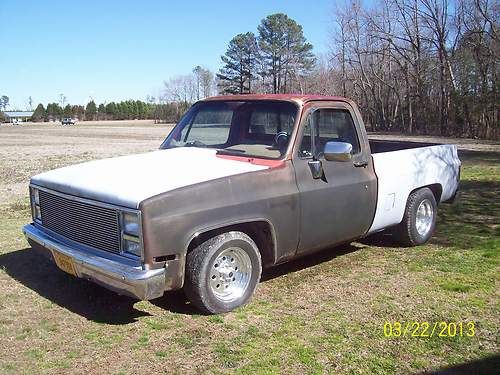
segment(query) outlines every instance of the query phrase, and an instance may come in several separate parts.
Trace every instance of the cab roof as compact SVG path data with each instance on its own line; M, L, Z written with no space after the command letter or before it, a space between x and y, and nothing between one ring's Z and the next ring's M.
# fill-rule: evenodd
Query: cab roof
M216 101L239 100L281 100L298 102L302 104L306 103L310 101L340 101L350 103L351 100L344 97L336 96L332 96L309 94L241 94L239 95L230 95L216 96L204 99L203 101Z

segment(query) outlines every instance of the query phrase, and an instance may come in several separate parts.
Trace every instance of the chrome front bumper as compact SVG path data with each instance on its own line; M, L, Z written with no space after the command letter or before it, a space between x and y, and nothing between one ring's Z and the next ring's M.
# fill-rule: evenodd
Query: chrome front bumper
M118 262L81 251L67 245L31 224L29 224L23 227L23 231L30 244L43 248L52 256L52 252L56 251L72 258L75 271L78 277L90 280L118 293L128 295L143 300L148 300L160 297L164 294L166 283L166 272L165 268L150 270L145 270L140 267L135 267L124 264Z

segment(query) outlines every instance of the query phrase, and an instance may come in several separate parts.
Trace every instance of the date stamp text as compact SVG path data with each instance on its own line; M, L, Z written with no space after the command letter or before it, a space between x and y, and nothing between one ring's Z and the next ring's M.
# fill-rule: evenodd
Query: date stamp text
M395 321L391 322L387 321L383 327L383 333L386 338L409 337L418 337L422 338L433 337L474 337L476 333L474 322L447 322L443 321L437 322L419 322L415 321L403 322Z

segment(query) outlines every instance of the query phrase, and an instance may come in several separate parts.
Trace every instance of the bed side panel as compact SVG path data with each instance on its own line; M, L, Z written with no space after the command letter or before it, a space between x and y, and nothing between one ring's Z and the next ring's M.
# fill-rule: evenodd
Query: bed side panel
M374 220L368 233L375 232L384 228L401 223L409 194L417 188L433 184L440 184L442 188L441 202L452 197L458 186L460 162L458 158L456 146L452 145L438 145L426 147L373 154L374 166L378 181L377 207Z

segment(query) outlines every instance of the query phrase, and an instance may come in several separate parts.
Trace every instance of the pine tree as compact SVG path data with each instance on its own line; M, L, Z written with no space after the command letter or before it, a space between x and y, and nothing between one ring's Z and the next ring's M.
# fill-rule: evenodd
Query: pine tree
M115 102L111 102L107 104L105 110L107 116L112 119L116 119L117 115L117 109L116 104Z
M95 102L92 99L87 105L85 111L85 119L88 120L94 120L96 119L97 109Z
M76 119L80 120L83 119L85 111L85 108L81 105L73 105L72 108L72 114L75 118Z
M136 103L138 118L141 119L145 119L146 117L146 103L143 102L139 100L137 100Z
M264 69L261 73L265 79L270 76L271 80L272 93L282 93L287 92L292 88L291 81L301 75L310 72L315 62L315 58L312 52L313 46L307 42L303 34L302 27L285 14L281 13L266 16L258 27L259 36L258 41L263 65Z
M57 120L61 118L62 116L63 111L61 107L60 107L58 103L48 103L46 111L46 115L49 120Z
M39 122L40 121L44 121L46 118L46 114L44 106L40 102L36 108L34 112L32 117L33 121Z
M102 103L100 103L98 109L98 119L100 120L104 120L105 118L106 113L105 109L105 105Z
M252 92L252 81L256 74L255 70L258 54L257 42L255 36L251 31L246 33L236 35L230 42L227 50L224 56L221 56L221 59L224 64L217 75L219 82L219 86L224 93L239 94Z
M125 108L125 104L124 102L120 102L116 104L116 118L117 120L121 120L125 119L125 115L126 111Z
M71 105L67 104L64 108L63 112L63 116L66 117L71 117L73 116L72 109Z
M138 117L138 110L136 102L137 101L131 100L129 102L129 108L130 112L129 114L129 118L133 119L137 119Z

